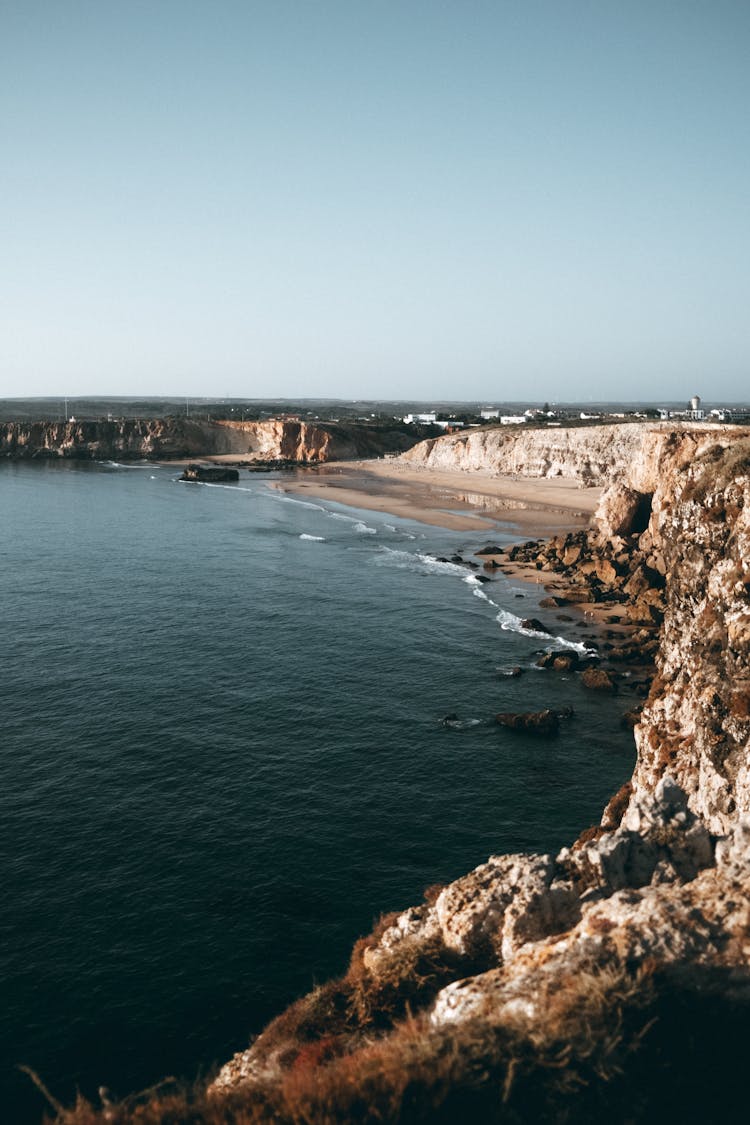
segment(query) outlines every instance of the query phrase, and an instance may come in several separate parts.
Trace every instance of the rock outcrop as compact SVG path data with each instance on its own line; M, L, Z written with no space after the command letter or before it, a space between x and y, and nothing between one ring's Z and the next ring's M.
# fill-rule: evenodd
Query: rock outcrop
M240 459L286 463L314 463L352 458L371 457L407 450L417 438L404 427L382 427L351 423L311 423L273 419L263 422L203 421L180 417L158 419L66 422L11 423L0 425L0 456L20 459L44 457L107 460L190 458L232 454Z
M240 479L238 470L230 467L214 466L205 466L197 464L191 464L186 467L179 480L191 483L213 483L236 482Z

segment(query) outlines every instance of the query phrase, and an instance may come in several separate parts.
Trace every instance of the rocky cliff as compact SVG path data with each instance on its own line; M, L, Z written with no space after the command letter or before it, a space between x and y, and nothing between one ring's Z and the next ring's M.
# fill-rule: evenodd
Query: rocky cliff
M674 423L630 423L626 424L568 428L514 428L500 427L472 430L428 439L419 443L402 456L403 461L412 465L443 470L479 471L535 477L565 477L575 479L588 486L605 485L633 474L633 488L654 488L662 458L671 458L672 447L684 437L695 441L694 449L702 443L718 440L730 430L736 435L740 428L709 425L675 427Z
M163 419L30 423L9 423L0 425L0 456L15 458L67 458L105 460L192 458L231 454L239 458L310 463L359 457L372 457L405 450L416 440L414 433L396 425L392 429L359 424L309 423L273 419L263 422L204 421L176 417Z
M616 555L633 555L637 568L649 558L663 582L663 625L654 681L636 732L638 758L632 781L608 803L601 821L556 855L496 855L448 886L432 888L421 905L384 917L372 935L356 944L347 974L298 1001L223 1069L206 1093L158 1097L148 1105L147 1121L340 1122L740 1121L746 1119L744 1056L750 1020L750 752L750 438L723 433L647 439L622 479L605 494L592 540ZM132 1120L132 1107L109 1108L107 1120Z

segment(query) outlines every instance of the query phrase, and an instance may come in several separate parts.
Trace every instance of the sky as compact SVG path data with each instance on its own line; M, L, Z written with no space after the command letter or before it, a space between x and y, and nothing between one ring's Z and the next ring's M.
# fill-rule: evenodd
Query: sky
M0 0L0 396L101 394L583 401L587 399L746 401L750 399L750 6L742 0L248 0Z

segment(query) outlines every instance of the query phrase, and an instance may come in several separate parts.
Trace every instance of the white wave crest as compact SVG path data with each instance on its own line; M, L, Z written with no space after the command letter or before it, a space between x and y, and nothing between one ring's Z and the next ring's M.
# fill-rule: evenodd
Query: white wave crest
M391 548L381 544L380 548L382 561L401 568L414 570L422 574L451 574L466 578L466 569L460 565L447 562L442 562L426 554Z
M327 513L327 511L322 505L312 502L295 498L281 493L274 489L270 489L263 493L264 498L272 499L279 502L295 504L301 506L311 509Z
M113 460L97 461L97 463L108 468L121 469L137 469L141 470L153 468L153 465L147 462L145 463L120 463Z
M377 529L371 527L362 522L357 522L354 527L355 531L360 534L377 534Z
M502 629L538 639L542 639L552 646L573 650L583 655L590 651L584 644L571 641L563 637L554 635L529 628L523 625L522 620L514 614L503 609L499 609L496 619Z
M324 542L326 537L303 533L298 537L302 540L307 541L311 541Z
M478 598L485 601L494 607L499 608L492 598L490 598L483 588L483 583L481 583L475 575L469 574L464 578L464 582L471 587L473 595Z
M197 483L209 488L225 489L234 492L254 493L254 489L236 484L224 484L208 482L202 482L185 482L188 483Z

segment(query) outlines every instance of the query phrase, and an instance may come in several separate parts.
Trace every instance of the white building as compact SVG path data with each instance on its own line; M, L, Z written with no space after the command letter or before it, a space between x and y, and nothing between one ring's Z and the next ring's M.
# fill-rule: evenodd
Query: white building
M499 409L493 408L488 408L480 411L480 415L481 419L486 420L490 420L499 418Z
M696 421L704 421L706 414L705 410L701 406L701 401L700 396L696 395L691 398L688 408L681 410L671 410L664 408L659 408L658 412L660 419L665 420L676 419Z
M425 412L427 413L407 414L403 419L404 423L409 424L437 424L437 412Z

